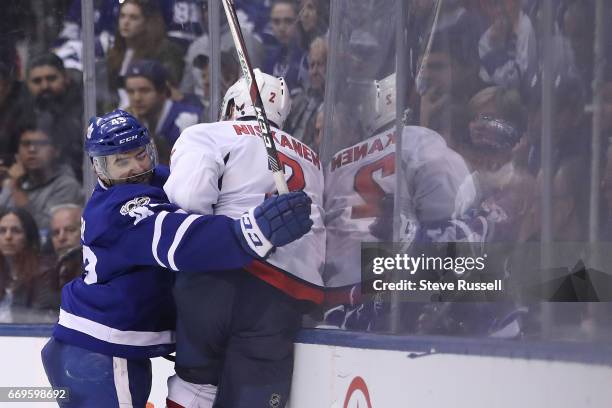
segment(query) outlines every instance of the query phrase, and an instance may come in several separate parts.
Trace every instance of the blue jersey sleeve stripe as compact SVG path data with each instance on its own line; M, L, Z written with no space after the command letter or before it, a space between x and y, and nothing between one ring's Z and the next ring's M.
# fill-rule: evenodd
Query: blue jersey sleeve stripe
M162 228L163 221L168 213L167 211L161 211L156 217L154 227L154 231L152 243L152 253L156 261L161 267L166 268L166 265L159 259L157 250L161 236Z
M172 270L178 271L178 267L177 267L174 259L176 250L180 243L189 226L198 218L202 216L193 214L190 215L180 224L168 253L168 262Z
M70 313L60 308L60 312L58 324L64 327L75 330L102 341L119 345L134 346L152 346L162 344L170 344L175 342L175 336L173 331L169 330L156 332L138 331L123 331Z

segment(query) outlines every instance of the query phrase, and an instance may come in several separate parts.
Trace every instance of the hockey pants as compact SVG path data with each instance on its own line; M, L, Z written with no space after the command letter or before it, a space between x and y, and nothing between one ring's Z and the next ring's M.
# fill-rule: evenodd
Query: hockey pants
M289 394L293 367L293 343L301 321L300 304L275 288L242 270L235 270L209 274L179 273L175 286L175 297L177 305L177 338L176 371L180 378L193 384L209 384L218 387L213 408L233 408L284 407Z
M151 363L149 359L127 359L109 356L64 343L51 338L41 351L44 368L50 383L53 387L64 387L69 389L69 401L58 401L61 408L108 408L117 407L126 408L130 407L139 408L144 408L151 390Z

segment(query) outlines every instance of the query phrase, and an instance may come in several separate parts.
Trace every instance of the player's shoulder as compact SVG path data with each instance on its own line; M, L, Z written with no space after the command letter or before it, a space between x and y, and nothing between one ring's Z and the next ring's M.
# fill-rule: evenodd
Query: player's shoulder
M445 140L438 132L428 128L420 126L407 126L403 128L402 136L403 150L409 149L414 151L415 149L420 150L420 149L435 150L447 150L449 149Z
M218 136L225 130L229 129L231 128L227 126L228 122L212 122L210 123L199 123L191 126L185 129L181 134L180 139L185 140L197 141L209 139Z
M150 184L123 184L115 187L112 196L109 200L111 203L116 201L120 203L135 197L144 195L148 196L157 201L162 201L160 202L168 201L163 189L163 184L168 178L161 175L154 175Z
M98 185L84 210L83 216L86 226L85 242L88 243L101 237L121 233L121 229L127 224L133 224L134 216L153 215L155 211L168 207L167 210L173 210L174 206L169 201L161 185L156 185L164 178L160 175L156 175L160 180L153 180L153 184L122 184L108 188ZM138 208L145 208L149 211L134 211Z
M403 135L412 135L427 136L435 138L441 138L440 134L434 130L426 127L413 125L408 126L403 126Z
M168 202L167 196L165 195L164 191L160 186L145 184L122 184L105 189L96 189L89 202L84 213L85 217L89 216L98 217L104 215L109 219L113 219L118 211L125 203L136 200L137 201L141 198L147 198L139 201L163 203Z
M170 173L170 170L168 166L163 165L159 165L155 167L153 176L152 180L150 184L154 186L161 187L162 187L169 177Z
M466 166L464 160L459 153L449 147L445 139L437 132L428 128L417 126L408 126L404 128L402 139L402 156L405 158L409 157L416 163L434 166L445 163L457 166L463 170Z
M356 171L364 165L380 160L390 160L386 156L395 152L396 134L394 128L389 128L361 140L354 140L346 142L347 147L342 148L333 154L326 168L328 172L334 172L341 169L351 172Z
M244 130L240 126L240 122L230 121L219 121L221 122L203 123L199 123L189 127L182 132L174 147L175 150L190 149L200 146L210 148L221 147L234 144L240 139L236 137L242 135Z

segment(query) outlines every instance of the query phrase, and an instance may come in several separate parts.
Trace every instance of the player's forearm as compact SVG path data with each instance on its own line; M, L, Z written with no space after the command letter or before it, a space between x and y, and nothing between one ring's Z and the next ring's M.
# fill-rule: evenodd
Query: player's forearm
M252 261L253 257L245 251L235 233L234 226L236 221L228 217L222 216L170 213L163 212L151 219L147 218L147 223L156 224L156 228L159 234L148 232L153 238L152 247L155 260L150 260L154 265L158 264L176 271L186 271L205 272L219 270L242 268ZM167 240L163 237L174 237ZM143 226L143 224L138 224L145 228L152 228Z

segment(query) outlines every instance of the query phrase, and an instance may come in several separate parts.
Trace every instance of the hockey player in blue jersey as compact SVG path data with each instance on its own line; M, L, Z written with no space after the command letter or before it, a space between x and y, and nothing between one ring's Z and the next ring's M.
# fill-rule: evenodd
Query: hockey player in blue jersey
M174 351L175 308L172 293L175 271L197 271L201 273L239 268L268 255L253 250L258 244L273 248L293 241L311 230L310 198L303 192L269 198L252 212L251 229L241 228L239 221L225 216L189 214L170 203L162 187L168 176L168 168L156 165L156 150L147 130L128 112L118 110L92 120L87 132L86 148L98 178L98 183L84 211L81 230L84 264L83 276L72 281L63 288L59 321L55 326L52 337L42 351L43 363L50 383L55 387L68 387L71 401L60 402L61 407L144 407L151 389L151 357L163 356Z

